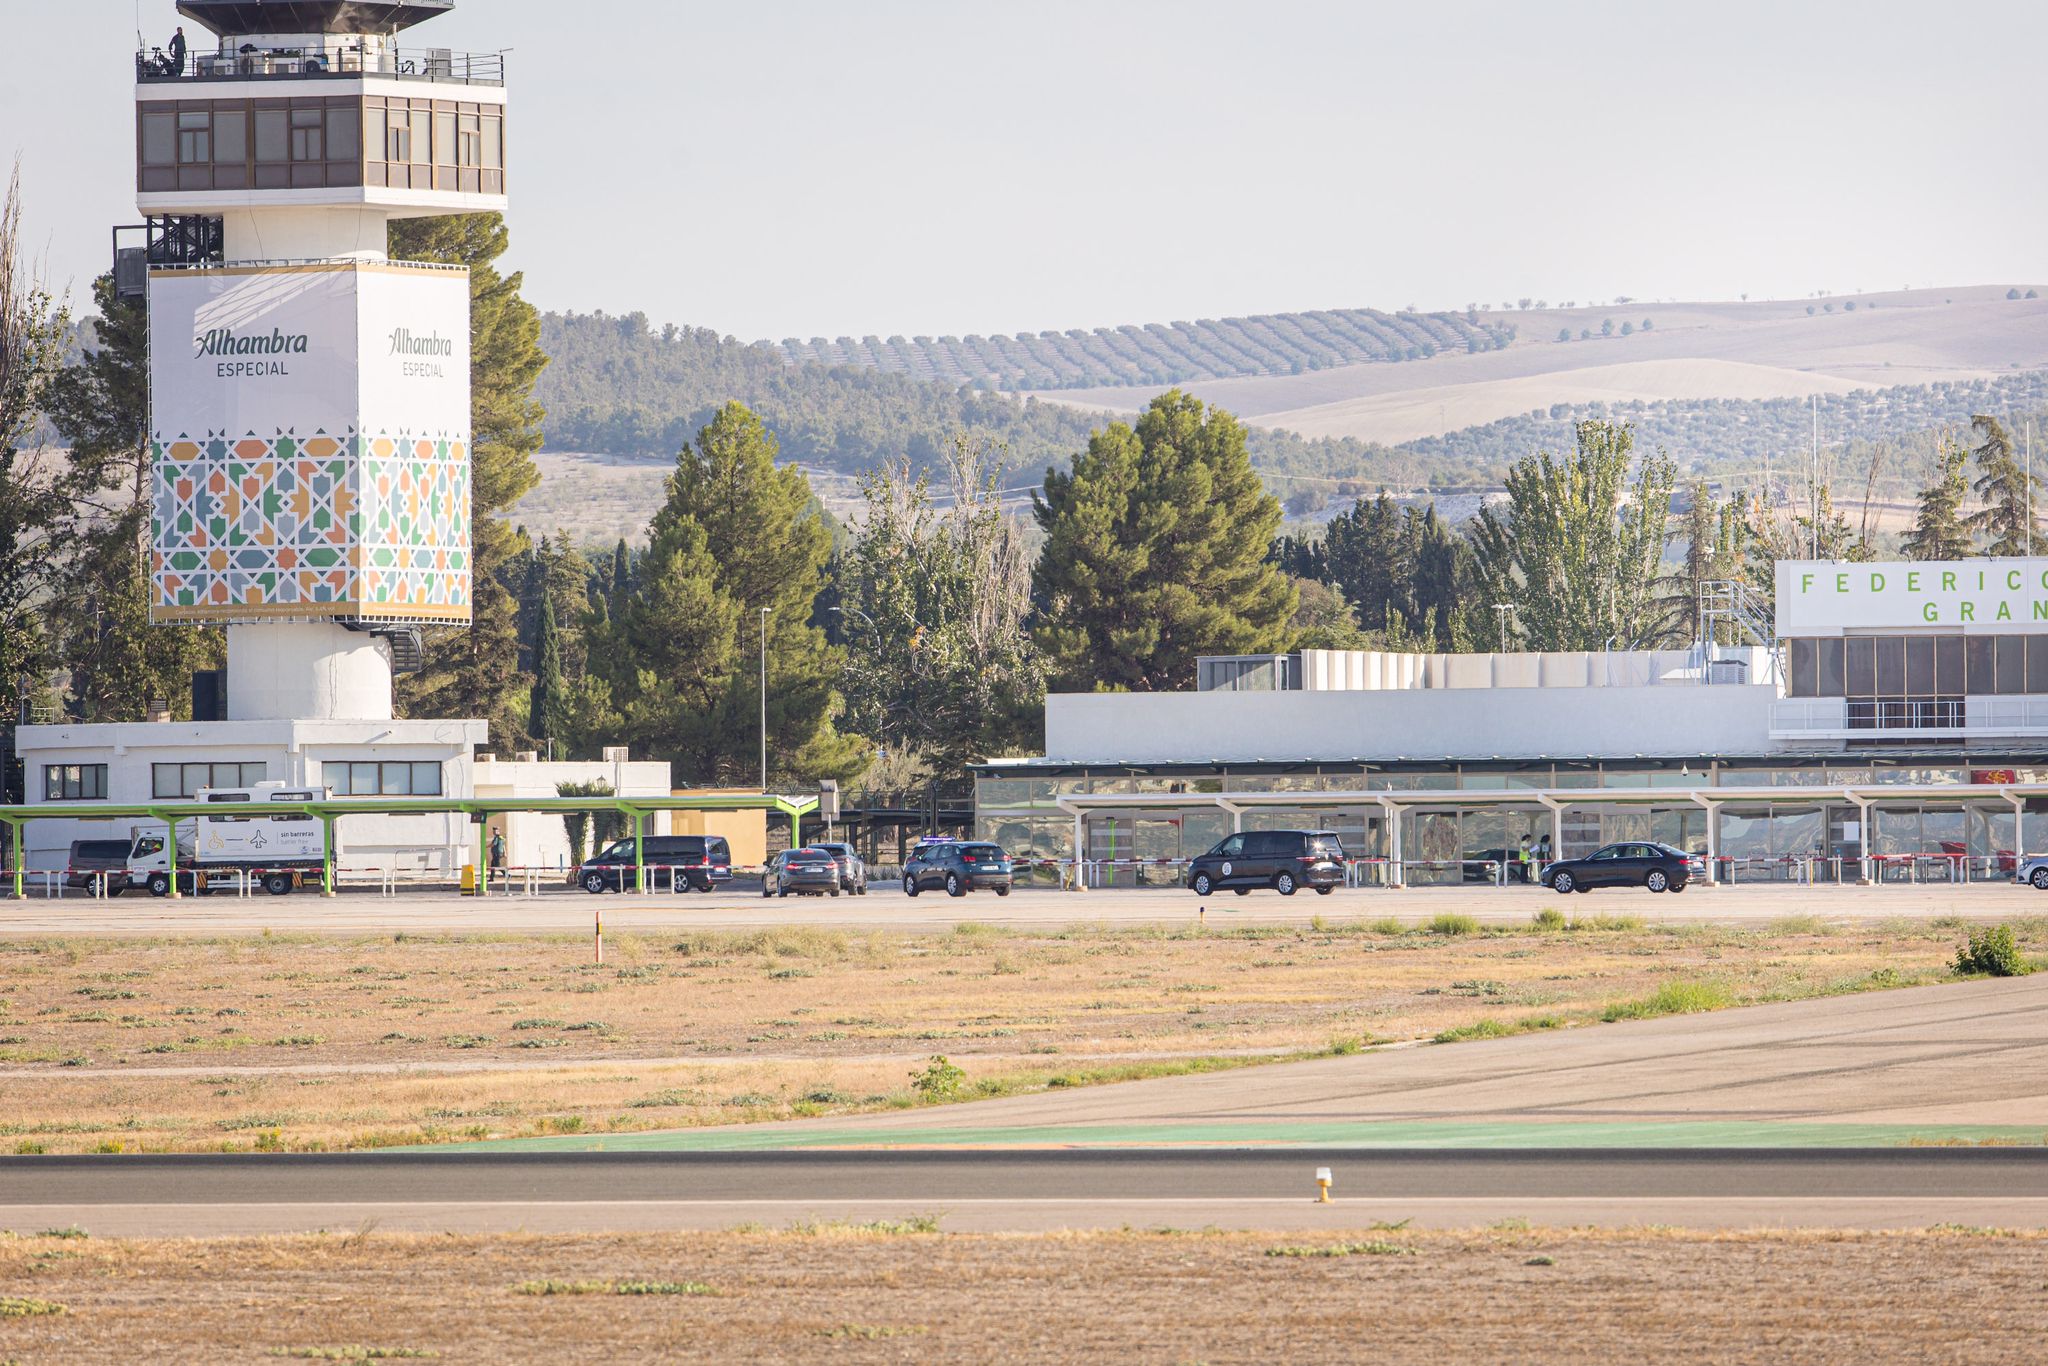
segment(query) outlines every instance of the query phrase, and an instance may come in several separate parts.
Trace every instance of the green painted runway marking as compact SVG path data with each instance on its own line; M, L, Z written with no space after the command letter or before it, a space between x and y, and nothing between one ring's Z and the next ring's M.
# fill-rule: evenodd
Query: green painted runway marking
M1264 1124L1181 1123L988 1127L863 1128L854 1123L775 1131L739 1126L666 1131L503 1140L432 1146L465 1151L656 1151L735 1152L845 1148L1098 1148L1138 1146L1522 1149L1752 1147L1775 1148L1877 1147L1993 1143L2038 1146L2048 1142L2048 1128L1962 1125L1886 1125L1782 1121L1653 1122L1473 1123L1427 1122Z

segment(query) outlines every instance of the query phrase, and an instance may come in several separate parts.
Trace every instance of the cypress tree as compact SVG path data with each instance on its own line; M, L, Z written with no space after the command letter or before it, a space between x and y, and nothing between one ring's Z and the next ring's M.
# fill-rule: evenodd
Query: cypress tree
M2009 434L1995 417L1980 414L1972 417L1972 428L1983 440L1971 453L1982 473L1972 486L1985 505L1965 521L1970 530L1986 538L1983 553L1994 558L2035 555L2045 540L2033 526L2031 511L2033 480L2017 460Z
M471 471L472 625L427 631L427 669L399 680L398 698L405 714L417 716L479 716L489 721L497 748L509 749L520 733L516 701L526 680L520 671L516 587L505 579L525 547L524 539L501 519L540 479L532 457L541 446L543 410L531 395L548 357L539 349L539 313L521 296L522 274L501 275L494 264L509 244L501 213L396 220L389 227L389 251L394 258L467 265L470 271L472 426Z
M631 588L630 554L626 540L622 536L616 543L611 562L608 608L615 614L622 598Z
M564 716L566 700L560 637L552 595L544 575L539 583L533 683L530 691L527 730L538 746L545 750L550 742L565 740Z
M1966 467L1970 451L1946 432L1938 445L1936 479L1919 492L1915 524L1902 541L1902 548L1908 559L1944 561L1964 558L1972 555L1974 547L1968 523L1961 510L1970 490Z
M1230 414L1174 389L1156 398L1133 427L1119 421L1094 434L1070 472L1053 469L1034 501L1034 517L1047 536L1034 575L1034 591L1044 610L1037 633L1054 686L1150 691L1191 687L1197 655L1276 651L1287 647L1297 600L1294 588L1267 556L1282 510L1250 466L1243 427Z

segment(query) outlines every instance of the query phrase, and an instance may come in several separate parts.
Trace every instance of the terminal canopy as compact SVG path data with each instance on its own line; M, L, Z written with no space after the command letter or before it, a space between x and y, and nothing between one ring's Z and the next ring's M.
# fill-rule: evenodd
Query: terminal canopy
M392 34L452 10L455 0L179 0L177 12L225 38L250 34Z

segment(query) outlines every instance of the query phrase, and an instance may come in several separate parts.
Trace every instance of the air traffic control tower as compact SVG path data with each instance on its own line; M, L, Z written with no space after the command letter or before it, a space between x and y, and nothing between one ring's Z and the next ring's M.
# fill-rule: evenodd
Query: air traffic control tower
M144 259L123 262L129 283L147 266L154 484L152 621L219 625L229 633L223 720L390 720L393 667L417 667L420 626L468 623L471 613L469 287L464 268L391 261L385 252L389 219L503 209L507 198L503 57L404 45L413 27L452 9L453 0L180 0L178 14L201 29L181 63L155 50L138 55L136 96L137 202L149 225Z

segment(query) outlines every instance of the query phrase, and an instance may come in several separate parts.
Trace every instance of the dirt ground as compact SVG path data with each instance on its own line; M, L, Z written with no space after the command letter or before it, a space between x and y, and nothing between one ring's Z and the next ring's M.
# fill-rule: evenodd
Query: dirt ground
M623 937L599 967L583 941L541 937L254 937L212 940L37 939L0 943L0 1141L17 1152L324 1149L555 1133L614 1132L873 1110L1356 1049L1377 1042L1594 1025L1607 1013L1663 1013L1942 980L1963 929L1939 920L1836 927L1807 918L1757 929L1602 922L1607 928L1442 933L1362 922L1207 933L1101 928L1013 932L969 923L943 934L811 929ZM964 1073L938 1092L912 1082L941 1054ZM2048 924L2017 924L2031 952L2048 945Z
M450 1362L663 1360L1034 1361L1655 1361L1684 1356L1702 1362L2036 1362L2048 1327L2043 1234L1953 1228L1901 1234L1532 1231L1515 1223L1454 1234L1379 1228L1317 1236L1171 1231L1001 1236L925 1232L912 1218L879 1230L826 1227L702 1234L466 1237L355 1233L263 1239L118 1241L52 1236L0 1240L0 1359L18 1362L437 1359Z

